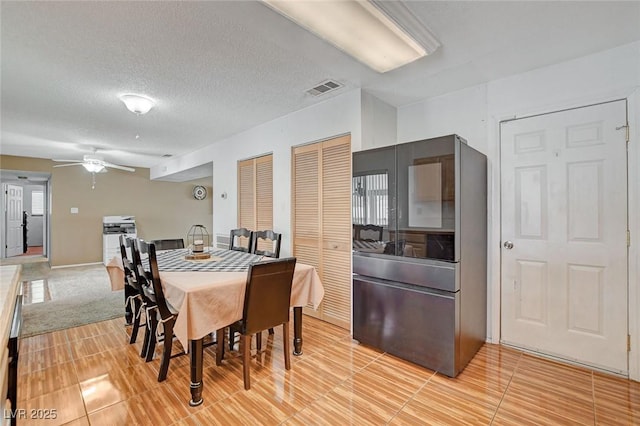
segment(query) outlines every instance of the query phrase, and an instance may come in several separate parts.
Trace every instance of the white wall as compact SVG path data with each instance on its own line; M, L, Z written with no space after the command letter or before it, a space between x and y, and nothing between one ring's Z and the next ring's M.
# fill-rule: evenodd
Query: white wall
M480 85L406 106L398 108L398 142L402 143L455 133L467 139L469 145L486 154L487 148L487 85Z
M352 143L352 150L355 151L392 145L397 144L397 109L372 95L362 91L362 141L361 146L357 147Z
M637 145L640 140L638 112L640 79L640 41L631 44L567 62L546 67L398 108L398 142L404 142L452 133L456 133L467 139L470 145L486 154L488 158L489 229L488 250L489 313L488 330L489 340L499 342L500 286L500 225L499 124L501 120L628 97L630 104L629 116L632 133L629 161L630 224L632 235L636 235L630 254L630 325L632 336L632 352L630 356L630 375L636 379L640 378L640 307L640 286L638 282L640 257L637 247L640 236L638 214L640 210L638 169L640 165L640 156Z
M362 125L361 120L361 91L357 89L327 100L323 102L269 122L233 136L216 142L198 151L166 162L151 169L150 176L154 179L213 161L213 215L212 234L228 235L230 230L237 227L237 161L273 152L274 218L274 231L283 233L282 246L282 256L291 255L291 147L350 133L353 150L361 146ZM221 194L226 192L227 199L221 198Z

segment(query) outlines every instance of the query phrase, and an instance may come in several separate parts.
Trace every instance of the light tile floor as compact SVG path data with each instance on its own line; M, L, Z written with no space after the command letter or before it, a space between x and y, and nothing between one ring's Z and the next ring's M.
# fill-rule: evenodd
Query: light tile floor
M251 369L252 389L244 392L241 363L236 352L228 353L222 367L215 366L214 347L205 349L203 406L189 407L189 359L185 356L172 359L167 381L157 383L161 344L154 360L147 364L139 357L143 332L135 345L128 345L130 329L121 318L22 339L19 368L19 408L27 411L19 424L70 425L178 424L182 425L239 424L264 425L379 425L468 424L473 425L640 424L640 383L534 357L509 348L486 344L458 377L451 379L376 350L359 345L351 339L348 331L305 316L303 323L304 355L292 358L292 370L284 370L281 329L273 336L264 335L266 350L255 355ZM105 281L104 270L50 270L46 264L34 264L26 270L24 288L27 303L46 302L54 298L51 284L79 273L98 282ZM183 349L177 343L174 353Z
M139 357L141 343L128 345L128 330L122 318L27 338L22 341L19 371L19 404L28 414L44 415L56 409L56 418L47 420L23 419L20 424L121 425L129 424L154 425L223 425L240 424L263 425L417 425L432 424L453 425L466 424L473 425L640 424L640 383L630 381L534 357L509 348L486 344L462 373L454 380L354 342L347 331L306 316L303 325L304 355L292 358L292 370L284 370L280 329L272 336L264 335L266 350L256 355L251 368L252 390L243 390L241 363L235 351L228 353L222 367L215 366L213 346L205 350L204 375L204 405L189 408L189 359L185 356L172 359L167 381L157 383L158 357L148 364Z

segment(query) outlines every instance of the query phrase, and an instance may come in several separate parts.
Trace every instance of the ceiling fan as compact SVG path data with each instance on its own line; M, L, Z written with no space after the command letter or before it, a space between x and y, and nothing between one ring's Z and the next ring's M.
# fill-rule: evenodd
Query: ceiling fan
M134 168L119 165L104 161L102 157L94 155L84 155L82 162L75 160L69 160L55 159L52 161L58 162L69 163L65 164L54 165L53 167L64 167L81 165L92 174L92 189L95 189L95 182L96 184L95 175L97 173L106 173L108 168L112 168L131 172L135 172Z
M135 172L134 168L123 166L104 161L102 157L94 155L84 155L81 163L77 160L70 160L54 159L53 161L57 162L70 163L68 164L62 164L52 166L54 167L64 167L80 165L84 167L88 171L92 173L102 173L107 172L107 168L113 168L130 172Z

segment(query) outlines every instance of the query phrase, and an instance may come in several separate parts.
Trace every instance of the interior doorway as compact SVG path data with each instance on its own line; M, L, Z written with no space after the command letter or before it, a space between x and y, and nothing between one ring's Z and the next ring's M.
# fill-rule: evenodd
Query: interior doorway
M627 109L625 99L504 122L501 126L502 250L502 295L501 342L622 375L628 374L628 259L627 156L626 141Z
M0 181L2 185L2 191L0 195L2 205L0 223L2 239L0 246L0 256L5 264L10 260L20 262L37 261L48 258L50 247L49 214L50 208L50 174L46 173L7 170L0 170Z

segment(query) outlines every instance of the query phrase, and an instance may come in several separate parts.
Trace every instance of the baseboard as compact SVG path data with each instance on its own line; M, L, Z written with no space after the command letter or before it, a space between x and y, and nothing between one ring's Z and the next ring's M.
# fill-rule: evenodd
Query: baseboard
M103 265L103 262L93 262L91 263L77 264L63 265L51 266L51 269L58 269L75 267L88 266L99 265Z

